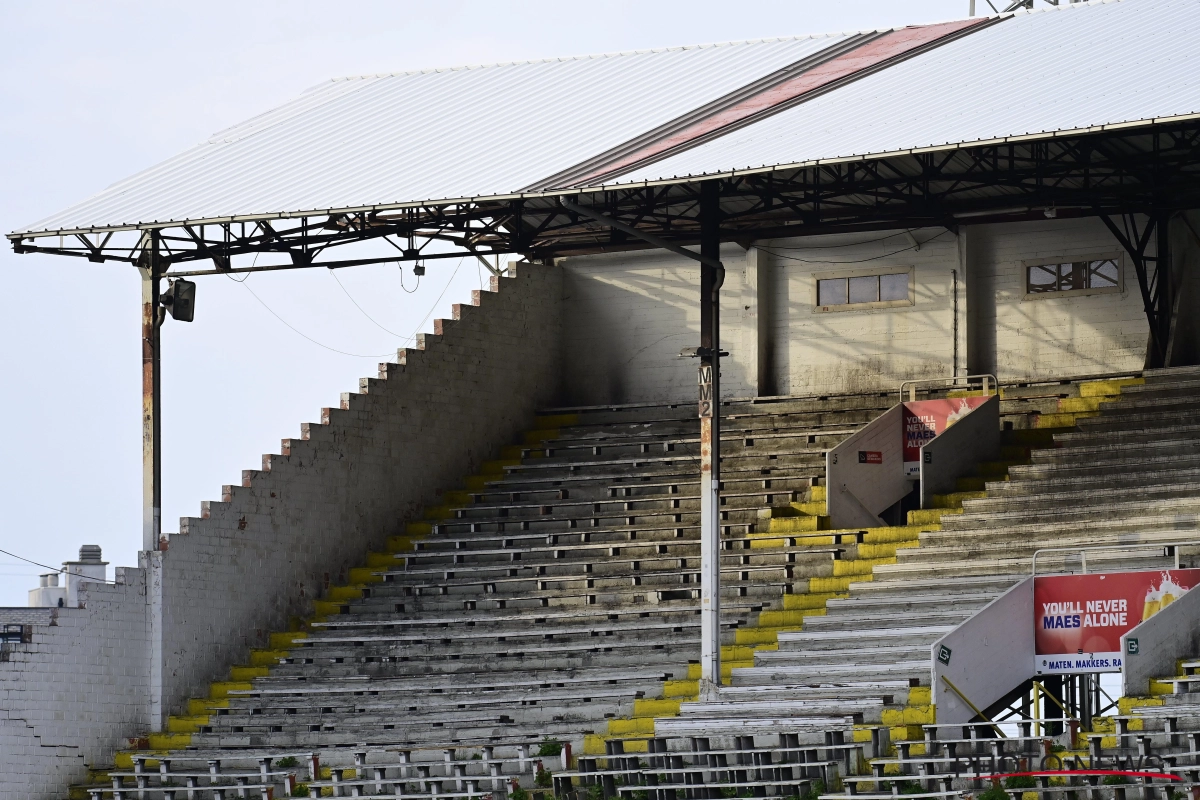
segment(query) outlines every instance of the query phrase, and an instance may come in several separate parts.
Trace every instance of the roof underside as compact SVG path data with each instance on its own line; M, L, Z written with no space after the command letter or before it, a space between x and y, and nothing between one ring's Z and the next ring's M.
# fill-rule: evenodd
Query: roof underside
M9 235L15 238L78 231L137 229L199 221L302 217L342 210L427 206L470 199L534 197L576 189L687 182L707 176L793 169L800 165L1148 122L1192 118L1200 111L1200 7L1192 0L1097 0L1033 13L897 31L774 40L341 80L322 85L286 105L225 131L184 153L110 187L76 206Z

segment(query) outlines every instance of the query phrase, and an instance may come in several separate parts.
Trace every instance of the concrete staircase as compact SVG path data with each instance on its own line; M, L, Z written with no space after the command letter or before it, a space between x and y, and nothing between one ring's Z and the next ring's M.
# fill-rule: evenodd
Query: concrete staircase
M1004 387L1005 462L984 465L930 510L911 512L908 526L832 532L824 515L824 452L895 403L894 393L724 403L722 486L723 660L729 685L719 703L697 703L699 557L698 435L693 404L553 410L542 415L524 438L444 497L318 602L315 616L281 633L186 710L117 758L127 786L162 765L214 761L270 784L283 762L319 792L322 782L353 781L401 751L405 760L455 763L457 787L469 775L512 775L537 788L536 753L559 759L563 742L585 757L652 751L667 739L691 748L698 739L759 736L789 736L797 748L819 739L827 748L815 756L856 770L849 756L856 739L878 749L880 727L901 738L929 717L928 643L1007 587L1027 565L1034 537L991 524L996 514L1013 514L1016 527L1040 524L1055 545L1074 540L1066 526L1105 502L1082 493L1072 501L1078 512L1038 523L1041 507L996 497L1040 496L1058 486L1059 471L1087 467L1057 460L1083 432L1056 436L1062 450L1036 450L1055 443L1047 424L1109 424L1100 402L1121 391L1119 381ZM160 777L140 781L149 798L164 790ZM1132 509L1123 517L1130 526L1146 515Z

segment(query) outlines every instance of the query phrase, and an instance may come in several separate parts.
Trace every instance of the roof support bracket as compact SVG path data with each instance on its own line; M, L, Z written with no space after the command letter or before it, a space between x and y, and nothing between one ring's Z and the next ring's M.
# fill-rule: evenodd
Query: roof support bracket
M651 233L641 230L594 210L577 204L565 198L559 198L560 205L569 211L589 218L651 244L655 247L663 249L723 271L724 267L719 259L689 250Z

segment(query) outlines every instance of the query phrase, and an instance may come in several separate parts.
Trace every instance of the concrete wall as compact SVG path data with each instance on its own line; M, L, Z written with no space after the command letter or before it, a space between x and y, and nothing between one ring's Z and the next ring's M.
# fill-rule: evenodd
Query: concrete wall
M1144 366L1148 340L1148 328L1133 267L1125 260L1123 292L1056 297L1047 294L1031 300L1025 298L1025 261L1097 257L1120 254L1121 247L1098 218L1081 218L963 227L971 286L968 302L972 333L968 363L972 374L993 373L1003 382L1140 370Z
M993 396L921 447L920 472L921 508L930 508L934 494L949 494L955 490L957 478L965 476L981 462L999 460L1001 441L999 417L999 395Z
M1122 693L1126 696L1149 696L1149 679L1176 676L1176 660L1195 657L1200 650L1200 592L1193 588L1151 617L1136 626L1121 637L1122 669ZM1128 646L1129 639L1136 639L1138 643L1137 653L1131 653Z
M967 280L956 236L943 229L914 230L913 235L922 246L916 251L903 233L881 232L774 241L760 244L770 261L769 271L773 305L774 379L780 393L801 394L897 389L903 380L951 376L954 365L954 272L958 274L960 367L965 366ZM817 275L838 276L866 272L882 272L912 268L912 306L822 312L816 306Z
M986 709L1031 676L1035 650L1034 601L1034 578L1027 578L1011 588L932 645L931 652L933 697L938 724L965 723L977 715L942 678L947 678L980 710ZM949 664L938 659L944 647L950 651Z
M85 778L87 766L110 764L115 750L126 745L126 737L152 726L150 696L150 640L146 598L146 575L142 569L117 569L119 585L85 584L78 588L80 608L0 609L0 623L33 623L32 642L24 644L5 644L0 652L0 800L56 800L66 796L69 785Z
M177 713L189 696L206 693L208 682L226 677L229 665L245 661L249 648L266 646L270 630L286 630L290 617L311 613L311 602L379 547L444 490L453 489L531 424L535 410L559 401L561 377L561 271L556 268L521 264L513 277L493 279L492 292L475 293L476 306L455 307L454 320L435 322L435 335L422 337L416 349L401 351L399 364L381 365L379 378L362 380L359 394L343 394L340 408L323 409L321 422L302 425L299 439L283 440L281 455L264 455L263 469L243 472L242 485L225 487L222 500L203 504L201 517L181 519L180 534L170 537L168 552L150 554L150 591L159 602L151 625L162 642L152 673L153 693L163 699L155 714Z
M905 232L875 232L759 241L747 250L730 243L721 250L728 274L722 293L722 344L731 354L723 366L723 396L736 397L891 390L905 380L991 372L1006 381L1077 376L1136 370L1144 365L1148 332L1133 271L1127 264L1123 292L1025 299L1025 261L1120 254L1120 247L1098 219L1048 219L1043 221L960 227L958 235L939 227ZM697 344L699 327L699 268L693 261L656 251L564 258L568 403L583 404L693 400L694 368L676 357L682 347ZM825 312L816 306L816 277L911 269L912 304ZM1179 356L1200 349L1200 329L1184 326L1180 333ZM1177 259L1195 261L1200 254L1186 249L1188 233L1176 219ZM1182 291L1200 294L1189 282Z
M903 459L903 407L899 403L826 453L827 508L833 528L876 527L886 524L877 516L912 491L912 483L905 478ZM859 451L880 453L880 463L859 462Z
M682 348L699 345L700 319L700 268L697 262L660 251L564 259L563 293L566 402L573 405L600 405L636 402L695 401L697 394L695 361L678 357ZM731 355L722 360L721 388L723 397L746 397L758 394L757 254L729 244L721 249L727 275L721 291L721 347Z

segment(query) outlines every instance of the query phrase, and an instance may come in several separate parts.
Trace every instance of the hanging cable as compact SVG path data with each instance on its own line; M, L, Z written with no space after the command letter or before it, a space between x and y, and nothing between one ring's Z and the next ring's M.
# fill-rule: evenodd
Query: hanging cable
M88 581L101 582L112 585L119 585L114 581L110 581L106 579L84 576L80 573L72 573L64 567L55 568L23 557L6 550L0 549L0 553L10 556L19 560L51 571L57 573L64 573L81 577L88 577Z
M444 288L410 336L404 337L389 330L373 320L349 294L342 285L343 290L362 314L383 330L405 342L414 341L422 326L434 312L463 264L465 257L461 257ZM305 334L286 321L265 303L250 287L245 285L243 281L239 281L250 294L273 316L280 322L301 337L318 346L336 353L358 358L377 358L392 355L394 351L387 353L375 355L354 354L331 347L320 342ZM341 286L340 279L337 283Z
M400 281L402 290L409 294L415 293L419 287L420 279L421 275L419 273L416 275L417 279L417 283L413 290L407 290L407 289L404 283L403 265L397 262L400 272Z
M412 340L411 336L405 337L386 328L369 315L352 296L337 277L335 272L331 269L329 273L355 307L370 321L379 328L387 333L404 341Z
M324 344L310 337L297 329L281 317L275 312L248 286L244 282L238 282L273 316L283 324L298 335L312 343L327 350L344 355L359 358L377 358L395 354L394 351L387 353L372 355L360 354L356 354L340 350Z
M915 250L924 244L938 240L949 231L945 231L933 237L925 242L912 245L893 251L869 258L849 260L805 259L786 255L767 248L759 248L766 252L780 258L810 264L824 264L845 265L866 263L878 260L911 250Z
M464 262L465 258L461 256L456 267L446 285L422 320L418 324L411 338L415 338L421 327L432 314L450 286L453 282L454 278Z
M253 272L247 272L241 280L234 279L231 274L225 273L226 277L233 281L233 282L241 284L246 282L252 273ZM251 268L252 269L256 266L258 257L261 253L261 251L255 253Z
M776 250L821 250L834 249L879 243L912 232L907 230L903 233L892 233L884 237L865 241L847 242L848 243L825 245L815 245L800 247L775 247Z

